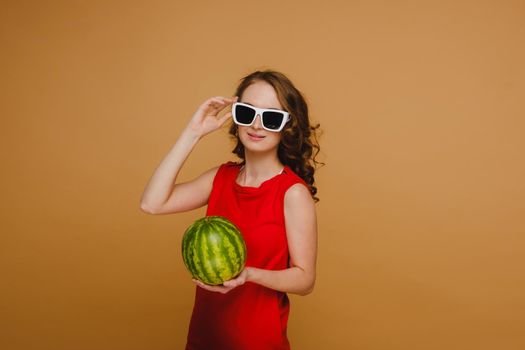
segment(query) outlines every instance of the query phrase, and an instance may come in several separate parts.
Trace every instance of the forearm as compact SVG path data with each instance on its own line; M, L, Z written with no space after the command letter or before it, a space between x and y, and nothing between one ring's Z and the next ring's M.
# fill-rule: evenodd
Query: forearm
M156 169L145 188L141 200L141 207L152 209L160 206L165 203L172 191L181 168L196 144L200 140L197 135L187 128L183 131L174 145Z
M304 295L311 293L315 283L315 273L306 271L299 267L293 267L282 270L270 270L248 267L247 280L249 282L253 282L271 289L277 290L283 292Z

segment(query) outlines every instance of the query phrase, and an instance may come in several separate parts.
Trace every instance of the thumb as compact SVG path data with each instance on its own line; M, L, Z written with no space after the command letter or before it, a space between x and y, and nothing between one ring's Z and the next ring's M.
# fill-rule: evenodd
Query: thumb
M227 113L218 120L219 126L222 126L231 116L232 118L232 113L231 111Z
M231 281L224 281L223 284L223 286L228 287L229 287L233 284L232 283Z
M238 285L237 281L234 279L232 280L230 280L223 282L223 285L226 287L234 287Z

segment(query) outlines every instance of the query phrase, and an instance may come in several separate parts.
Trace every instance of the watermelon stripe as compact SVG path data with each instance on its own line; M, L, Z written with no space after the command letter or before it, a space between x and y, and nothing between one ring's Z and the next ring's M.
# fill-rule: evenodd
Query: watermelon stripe
M188 265L189 265L189 269L193 277L197 278L199 274L196 262L195 242L194 237L196 235L198 228L199 225L195 225L195 227L190 231L189 235L191 239L186 248Z
M203 266L204 261L204 257L200 248L200 242L202 238L201 232L201 228L195 232L195 233L193 241L193 245L192 249L194 253L194 259L196 276L201 280L204 282L206 278Z
M227 236L232 243L235 249L235 254L236 262L238 265L238 269L237 273L241 272L244 266L246 259L246 246L242 235L237 227L230 222L229 224L230 230Z
M199 236L200 239L198 243L199 248L199 252L202 256L201 266L202 268L202 275L205 279L205 283L209 283L211 282L211 278L210 273L213 271L210 271L209 266L209 256L208 251L206 245L207 243L206 236L208 229L207 225L199 231Z
M229 231L228 233L228 237L231 237L232 240L236 250L235 251L237 257L242 257L242 261L246 261L246 248L244 240L242 239L242 235L235 235L231 233L232 231L239 232L240 232L238 228L230 222L227 223Z
M220 284L221 279L218 268L217 269L218 262L217 260L221 253L215 255L213 248L215 244L209 239L212 231L212 226L207 224L207 234L205 237L205 244L202 246L205 247L205 252L207 256L206 262L207 264L208 270L210 274L210 280L211 284Z
M233 265L231 256L228 253L228 248L226 238L221 227L217 225L213 225L215 230L217 239L220 240L220 245L215 246L216 255L219 256L221 261L220 266L222 267L219 271L220 277L222 281L230 279L233 275L235 269Z
M198 238L200 230L202 226L202 222L200 221L196 223L196 224L192 232L192 241L190 247L189 245L189 250L191 254L190 260L193 267L193 272L195 277L201 276L202 274L201 259L198 253Z
M193 234L194 234L193 229L196 225L194 222L188 229L187 229L184 235L182 242L182 248L183 260L187 268L194 277L195 275L195 271L194 267L192 263L192 250L188 248L192 242Z
M223 251L222 252L223 259L228 265L229 271L221 277L224 278L228 276L235 276L238 272L238 263L237 258L240 252L236 251L236 246L232 243L230 232L224 227L220 225L214 225L215 230L220 234L221 234Z
M205 283L208 279L205 270L204 261L205 263L205 258L202 251L202 246L203 234L202 230L205 229L202 224L200 226L199 224L199 229L196 233L194 243L194 250L196 257L197 255L196 263L197 273L200 278Z
M206 264L207 258L204 247L205 233L204 231L208 228L205 226L199 230L196 236L195 243L195 251L197 252L198 258L197 264L199 277L206 283L210 283L210 277L206 268Z

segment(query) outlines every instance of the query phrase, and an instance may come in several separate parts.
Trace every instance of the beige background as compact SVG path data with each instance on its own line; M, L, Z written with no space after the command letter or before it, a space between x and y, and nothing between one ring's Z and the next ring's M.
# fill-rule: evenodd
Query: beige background
M256 68L272 68L285 72L306 95L315 121L323 126L321 159L328 164L317 173L319 233L318 277L315 292L305 297L293 296L288 333L294 349L476 349L525 349L525 165L523 160L525 115L525 5L523 1L237 1L180 2L163 1L5 1L0 12L1 47L0 84L2 187L0 254L0 349L181 349L184 345L195 289L182 263L179 246L183 230L206 209L175 215L151 216L139 211L139 200L146 183L199 104L212 95L231 95L239 79ZM224 129L199 142L179 177L183 181L234 157Z

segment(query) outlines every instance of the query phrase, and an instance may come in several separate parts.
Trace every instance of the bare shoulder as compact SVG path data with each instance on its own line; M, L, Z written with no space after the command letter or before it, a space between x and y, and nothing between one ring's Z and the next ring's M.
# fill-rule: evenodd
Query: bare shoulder
M285 201L285 205L301 203L306 204L314 204L314 202L310 192L306 185L302 183L295 183L286 190L284 199Z

